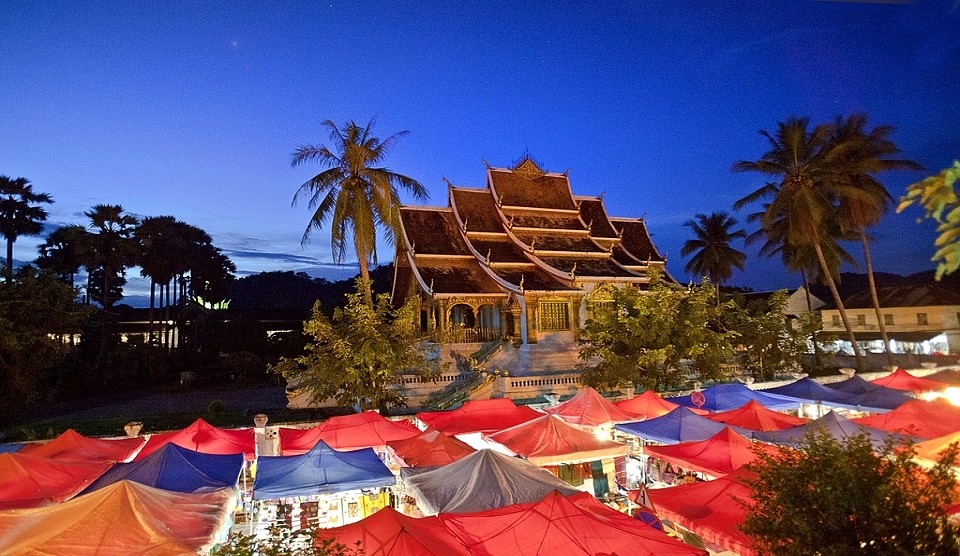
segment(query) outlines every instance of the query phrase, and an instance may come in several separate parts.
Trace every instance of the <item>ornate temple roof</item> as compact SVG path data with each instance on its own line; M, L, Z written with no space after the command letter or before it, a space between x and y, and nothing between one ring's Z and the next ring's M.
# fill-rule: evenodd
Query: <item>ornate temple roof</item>
M611 218L613 225L620 232L623 249L625 249L638 260L664 263L665 259L660 254L654 245L648 231L644 220L633 218Z
M407 249L398 246L397 266L394 295L403 295L414 283L430 294L518 294L525 291L584 291L586 284L614 281L646 285L648 264L662 264L663 260L652 243L642 219L608 218L601 197L573 197L567 175L544 172L528 157L512 168L487 168L487 187L479 189L449 185L449 207L402 207L401 218Z

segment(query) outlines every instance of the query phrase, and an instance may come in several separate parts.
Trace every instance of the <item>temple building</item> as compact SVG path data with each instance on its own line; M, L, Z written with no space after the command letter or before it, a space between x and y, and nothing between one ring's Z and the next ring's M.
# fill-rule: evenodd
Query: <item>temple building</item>
M650 269L659 269L663 278L671 279L665 270L665 260L654 246L643 218L609 217L601 197L574 196L567 174L548 173L527 156L512 168L487 168L485 188L456 187L448 182L448 203L446 207L403 206L400 210L403 236L397 240L393 302L402 303L414 295L420 300L422 333L434 335L442 343L486 342L505 340L531 345L549 338L574 343L594 304L603 302L603 293L613 287L648 288Z

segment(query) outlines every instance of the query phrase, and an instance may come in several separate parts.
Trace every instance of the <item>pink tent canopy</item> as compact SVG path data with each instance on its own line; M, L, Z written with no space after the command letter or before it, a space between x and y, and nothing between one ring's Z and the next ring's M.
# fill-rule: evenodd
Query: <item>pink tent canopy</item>
M537 502L466 514L440 514L439 519L475 554L512 556L516 555L539 556L615 554L640 556L705 555L705 551L690 546L671 538L639 521L606 507L592 499L581 498L578 503L554 491Z
M767 431L780 430L808 423L807 419L789 415L768 409L754 399L737 409L704 415L709 419L718 422L747 429L759 431Z
M411 438L422 432L407 420L392 421L373 411L367 411L362 413L333 417L315 427L306 430L289 428L279 428L281 454L287 456L304 454L314 447L320 439L329 446L337 450L352 450L385 446L391 441Z
M934 461L938 459L941 452L951 444L956 443L960 443L960 432L956 432L921 442L915 445L917 456L924 459Z
M737 528L745 519L745 511L740 501L750 502L753 490L742 482L747 472L741 471L716 480L677 486L669 488L648 490L648 495L659 517L675 522L700 536L705 540L742 556L758 556L758 552L753 549L751 540Z
M80 492L112 466L110 462L64 462L15 453L2 453L0 457L0 509L33 508L67 500Z
M636 415L635 420L643 418L648 419L652 419L666 414L675 409L678 405L665 400L651 390L646 390L641 394L630 399L617 402L614 405L625 412ZM710 412L694 408L689 408L695 413L699 415L706 415Z
M934 380L914 376L902 368L898 368L893 372L885 377L869 381L874 384L900 390L918 392L940 391L948 387L948 384Z
M230 430L220 429L211 425L202 419L197 419L194 423L181 430L151 435L141 451L135 456L134 461L139 461L154 452L167 443L173 443L181 447L207 454L230 454L243 453L246 459L251 460L255 457L255 440L253 428Z
M458 556L471 554L469 550L443 525L438 517L413 518L402 514L390 507L381 510L359 522L339 527L323 530L318 533L317 539L332 539L337 543L353 548L359 542L365 556Z
M546 413L556 415L566 422L587 427L597 427L614 423L633 421L639 417L635 414L628 412L607 400L592 388L586 387L578 392L573 398L556 406L542 409Z
M152 556L195 554L210 547L234 505L234 489L223 489L206 493L188 494L171 492L128 481L120 481L90 494L83 495L59 505L37 509L0 511L0 554L60 554L72 556L102 554L148 554Z
M454 437L448 436L434 429L429 428L416 436L407 439L388 442L388 449L405 465L411 467L425 467L445 465L458 460L474 452L472 447Z
M930 439L960 431L960 409L944 400L929 401L919 400L912 400L887 413L873 415L851 420L856 424L891 432L901 433L926 439Z
M728 474L748 463L752 462L756 459L755 448L772 455L780 452L781 448L772 445L753 442L726 426L721 432L706 440L665 446L645 446L644 451L651 456L680 466L685 469L701 472L716 477Z
M550 415L543 416L483 437L499 443L533 463L540 466L598 460L628 455L629 448L624 444L608 440L601 440L594 434L566 423L558 417Z
M499 431L541 416L541 413L526 406L517 406L512 400L505 398L498 399L474 400L465 402L461 407L454 410L417 413L417 418L424 423L431 427L449 435L471 433L490 433Z
M69 429L51 441L43 444L34 444L26 445L18 453L64 461L99 462L128 462L146 441L146 437L140 437L116 439L97 439L84 436L71 429Z

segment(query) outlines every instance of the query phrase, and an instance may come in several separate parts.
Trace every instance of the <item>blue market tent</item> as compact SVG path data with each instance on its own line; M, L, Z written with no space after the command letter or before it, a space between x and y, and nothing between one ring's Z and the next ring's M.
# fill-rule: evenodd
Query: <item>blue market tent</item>
M755 391L740 383L730 383L728 384L720 384L709 387L700 392L705 397L705 403L699 408L714 412L725 411L740 408L753 399L768 409L776 411L796 410L800 404L796 399ZM667 401L688 407L697 407L691 400L691 395L679 397L666 398Z
M850 401L854 394L840 391L827 387L809 378L804 377L794 382L778 387L762 390L763 393L789 397L811 404L818 404L831 407L857 410L858 406Z
M879 446L891 438L898 440L905 440L909 437L859 425L833 411L831 411L824 416L806 424L779 431L761 432L755 432L751 435L753 439L782 445L795 446L810 432L821 429L840 441L859 434L867 434L874 446Z
M725 424L716 422L694 413L688 408L681 406L668 413L659 417L643 421L619 424L614 426L616 430L639 437L649 441L665 444L705 440L717 434L725 428ZM749 435L749 433L737 427L731 427L742 434Z
M5 444L0 444L0 454L5 453L12 453L17 452L25 445L21 443L7 443Z
M291 496L302 496L340 492L355 489L393 486L396 481L395 477L371 448L342 452L334 450L321 440L307 453L295 456L260 457L254 483L253 498L257 500L273 499Z
M902 391L878 385L865 380L857 375L846 380L825 385L827 387L836 391L853 395L847 403L855 404L865 411L880 412L895 409L914 398L906 394Z
M242 453L225 455L200 453L174 444L168 443L142 460L129 463L120 463L115 465L85 489L84 493L89 493L122 480L127 480L169 491L188 493L205 492L236 486L244 463L244 457Z

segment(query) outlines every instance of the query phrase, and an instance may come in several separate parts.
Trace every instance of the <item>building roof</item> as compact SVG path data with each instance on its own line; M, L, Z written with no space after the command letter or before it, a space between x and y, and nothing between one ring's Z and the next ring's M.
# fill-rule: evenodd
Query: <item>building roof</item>
M643 261L660 262L665 262L665 260L660 254L654 245L647 229L644 219L622 218L611 218L612 222L615 228L620 232L623 247L632 255L639 260Z
M944 306L960 305L960 293L953 289L931 284L930 285L881 287L877 288L880 308L913 307ZM846 309L873 309L870 290L863 290L843 300ZM832 303L830 308L835 308Z
M518 294L522 291L579 291L583 283L613 280L646 285L648 262L662 263L642 220L620 219L622 227L628 231L629 245L621 240L621 232L607 216L601 199L596 197L573 197L567 175L544 172L528 157L512 168L488 168L487 187L480 189L449 186L449 207L402 207L400 212L404 241L398 243L397 269L394 288L394 298L407 296L414 282L427 294Z

